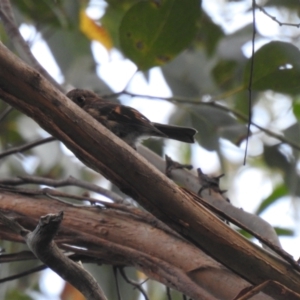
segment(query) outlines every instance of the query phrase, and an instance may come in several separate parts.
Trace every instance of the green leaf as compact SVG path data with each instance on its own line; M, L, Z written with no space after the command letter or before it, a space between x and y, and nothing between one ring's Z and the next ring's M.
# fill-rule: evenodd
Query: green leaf
M212 71L212 75L213 75L216 82L219 86L225 90L229 90L229 88L231 88L235 86L235 81L238 65L237 61L231 60L220 60L215 66Z
M270 206L274 204L277 201L284 196L288 195L288 191L285 185L279 185L281 186L277 186L276 188L270 196L263 200L255 212L255 214L259 215L264 211Z
M299 9L299 1L297 0L270 0L263 6L266 7L271 7L273 6L284 7L292 9Z
M277 235L280 236L294 236L295 234L294 230L286 228L276 227L274 227L274 229ZM243 229L237 229L237 231L245 237L249 239L251 239L253 236L249 233Z
M215 24L211 18L207 14L203 12L202 14L201 21L200 29L197 35L197 42L201 42L201 46L205 47L207 55L211 57L214 53L216 49L221 38L223 38L225 34L224 34L222 29L220 25Z
M56 1L50 0L37 1L33 0L28 0L24 1L12 1L12 4L17 7L22 14L22 16L19 14L16 16L24 18L28 23L28 18L40 26L41 24L46 25L50 27L67 27L70 25L69 20L66 16L67 14L66 3L63 3L67 1L57 0Z
M26 294L16 290L10 290L7 294L5 299L8 300L33 300L33 298L28 295L26 295Z
M254 60L254 69L251 75L251 59L248 60L245 70L244 77L244 84L246 88L249 83L249 76L252 75L252 88L259 91L271 89L277 92L292 94L296 94L300 92L299 78L300 76L300 52L298 48L289 43L281 42L275 41L277 42L271 42L263 46L255 53Z
M298 121L300 120L300 98L297 98L293 103L293 112Z
M270 146L265 145L264 148L263 157L266 163L269 167L278 169L282 171L286 174L290 171L291 167L291 165L288 160L286 155L284 155L281 150L280 152L279 144L274 145Z
M278 236L294 236L295 234L294 230L291 229L278 227L274 227L275 230Z
M140 70L146 70L154 66L165 64L172 59L191 43L197 31L197 22L199 18L200 10L200 4L199 0L190 0L186 1L176 0L162 0L160 1L142 1L132 6L126 13L121 23L119 32L121 48L125 55L133 61L137 65Z

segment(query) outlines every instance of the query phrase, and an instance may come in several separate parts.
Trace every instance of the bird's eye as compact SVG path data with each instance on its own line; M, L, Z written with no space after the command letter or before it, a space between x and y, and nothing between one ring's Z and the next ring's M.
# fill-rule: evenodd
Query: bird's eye
M85 97L81 96L77 97L77 102L79 106L83 106L85 102Z

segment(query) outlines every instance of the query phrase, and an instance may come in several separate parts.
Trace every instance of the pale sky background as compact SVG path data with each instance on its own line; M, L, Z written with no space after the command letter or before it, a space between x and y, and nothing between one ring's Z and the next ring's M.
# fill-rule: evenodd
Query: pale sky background
M123 90L130 80L129 90L135 93L165 97L171 96L171 92L166 84L159 68L155 68L151 70L149 83L146 82L142 75L138 74L131 78L136 71L135 65L121 55L118 51L114 50L109 54L98 42L92 42L92 48L99 64L98 73L105 82L116 92ZM254 211L263 198L272 193L273 185L267 174L260 169L245 166L241 169L234 182L233 186L226 188L233 191L229 198L238 206L249 212ZM226 4L227 11L224 12L225 1L217 0L213 1L203 0L203 6L218 24L224 24L224 29L228 34L252 20L251 12L246 17L243 13L245 3L239 3L235 2L230 5ZM294 214L296 203L289 198L285 197L261 216L274 226L297 228L299 223L298 216ZM136 98L123 103L137 109L154 122L167 122L169 116L172 111L173 105L164 101L159 101L155 103L151 100ZM35 56L54 78L61 82L62 76L46 45L40 38L36 38L31 50ZM208 151L196 144L193 149L193 163L199 168L199 156L201 159L200 166L205 173L219 172L220 166L216 153ZM256 16L258 29L261 33L272 37L277 36L282 28L259 11ZM238 148L226 141L222 141L224 155L230 160L242 165L244 153L242 148ZM296 232L296 236L291 238L280 238L284 249L298 259L300 255L299 242L299 232ZM281 110L290 99L283 97L277 104L275 113L279 116L277 128L281 129L286 127L295 120L285 115ZM43 272L42 281L42 286L49 294L49 289L53 291L53 279L62 286L60 278L50 270ZM256 106L254 113L254 122L263 125L268 122L264 107ZM262 151L262 143L254 136L250 138L249 153L253 155ZM178 155L176 141L167 141L167 152L174 160ZM19 29L26 40L33 36L34 28L23 24ZM91 17L98 18L103 13L94 7L88 11ZM251 52L250 43L243 47L244 52L248 57ZM54 294L50 294L48 299L55 299ZM274 10L273 15L277 15ZM294 30L289 28L286 30Z

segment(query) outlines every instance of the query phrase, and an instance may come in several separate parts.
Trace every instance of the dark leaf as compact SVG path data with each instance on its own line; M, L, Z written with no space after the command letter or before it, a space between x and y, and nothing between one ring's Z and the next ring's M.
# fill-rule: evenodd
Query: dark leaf
M125 55L133 61L137 65L140 70L146 70L154 66L162 65L173 59L177 55L186 47L191 43L194 38L197 31L197 22L199 18L200 8L200 4L199 0L191 0L183 2L180 0L165 0L163 1L142 1L132 6L126 13L121 22L119 34L120 38L120 46Z
M292 94L296 94L300 92L299 78L300 74L300 53L298 48L289 43L276 41L277 42L271 42L263 46L255 53L253 74L250 75L251 59L249 59L245 69L244 78L244 84L247 88L249 81L249 76L252 75L252 89L261 91L270 89L277 92Z
M295 231L291 229L278 227L274 227L275 230L278 236L293 236L295 235Z
M285 185L281 185L276 187L272 194L262 201L259 206L255 212L255 214L259 215L272 205L277 201L281 199L282 197L287 195L288 193L288 191Z

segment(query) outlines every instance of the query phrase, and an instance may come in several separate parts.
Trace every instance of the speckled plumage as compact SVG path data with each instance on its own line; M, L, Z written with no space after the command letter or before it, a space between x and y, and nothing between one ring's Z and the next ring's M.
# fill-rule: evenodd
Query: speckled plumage
M189 143L194 143L194 136L197 131L192 128L169 125L165 125L157 123L153 123L138 111L130 107L109 102L104 100L92 91L79 89L75 89L67 93L67 95L71 100L82 108L102 124L127 143L134 148L139 138L145 136L152 136L169 138Z

